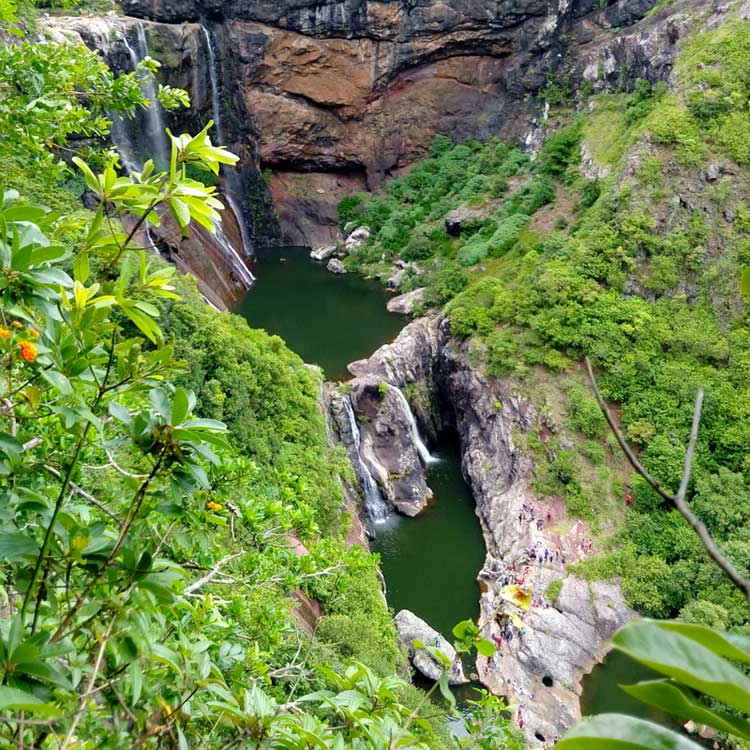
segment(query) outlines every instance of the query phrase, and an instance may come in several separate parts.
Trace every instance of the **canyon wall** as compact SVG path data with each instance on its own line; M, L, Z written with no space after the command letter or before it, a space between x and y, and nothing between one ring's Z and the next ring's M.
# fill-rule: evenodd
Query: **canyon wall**
M519 445L518 435L536 428L543 433L560 429L541 416L516 379L487 377L472 354L471 344L451 337L446 318L419 318L406 327L393 343L381 347L370 358L349 365L356 382L387 382L412 394L414 411L424 433L441 426L433 420L455 427L460 437L463 473L472 488L487 550L485 564L476 574L481 586L479 626L484 637L502 643L493 658L479 656L475 665L480 681L491 691L521 705L515 717L524 719L523 727L532 748L551 744L581 717L579 704L583 678L609 650L608 640L619 627L636 614L627 607L617 582L587 582L567 572L567 564L586 558L592 551L582 543L591 533L584 522L568 516L563 498L538 498L532 487L533 462ZM532 595L528 612L511 605L507 598L507 586L516 582ZM395 421L392 428L408 436L409 429ZM547 594L553 581L560 588L556 595ZM351 453L352 446L340 432L342 441ZM541 560L528 559L532 548ZM544 549L554 553L548 558L541 558Z
M399 174L424 155L434 135L443 134L459 140L495 136L521 139L532 149L541 141L547 102L583 92L631 86L639 78L658 80L669 75L678 43L686 28L679 9L696 6L697 0L681 0L658 14L649 14L653 0L241 0L123 0L124 12L167 25L199 22L209 26L218 44L230 142L254 168L255 180L244 180L252 199L267 205L264 186L257 178L257 165L273 170L270 189L279 212L282 240L290 244L327 244L336 236L336 205L341 198L360 189L377 189L386 178ZM205 65L205 54L199 49L195 59L181 58L177 73L196 79L197 93L205 92L205 75L188 69ZM264 209L262 225L256 233L270 243L279 239L277 228Z

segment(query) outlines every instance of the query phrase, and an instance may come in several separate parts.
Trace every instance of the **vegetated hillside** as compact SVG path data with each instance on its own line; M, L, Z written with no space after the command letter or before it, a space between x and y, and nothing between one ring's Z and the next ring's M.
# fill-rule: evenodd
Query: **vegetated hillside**
M141 89L143 72L113 76L101 59L79 45L29 39L17 31L0 50L0 161L5 191L0 194L0 249L4 270L0 287L0 646L4 677L0 697L0 744L4 747L118 748L272 746L383 747L395 737L403 747L453 747L441 722L417 719L435 712L419 691L395 675L405 665L381 591L376 556L344 542L350 521L339 479L352 471L342 453L329 447L319 401L321 377L276 339L204 304L192 283L159 258L144 254L122 229L118 216L129 211L155 222L154 205L173 201L193 219L209 217L213 190L191 179L233 159L200 136L175 143L175 162L166 175L117 175L117 155L97 145L107 136L110 111L126 113L148 104ZM518 741L500 701L487 701L486 724ZM322 615L314 627L295 616L297 600L316 599ZM16 28L11 6L0 1L0 28ZM160 94L161 103L174 103L183 95L167 87ZM90 162L65 163L72 151Z
M573 513L619 532L606 541L606 553L577 571L590 577L621 577L628 601L644 614L661 617L674 615L714 625L735 626L748 623L742 597L709 561L687 524L642 482L634 479L632 508L625 513L625 487L611 481L619 458L593 401L584 389L577 361L589 354L595 362L605 396L616 404L622 426L648 469L668 486L678 486L696 391L703 386L707 394L690 502L740 570L750 572L748 505L750 501L750 338L746 306L739 293L740 270L750 259L750 131L747 127L750 92L750 26L735 17L710 30L702 30L684 47L669 86L637 85L633 92L584 98L575 111L567 102L553 109L549 138L536 161L499 142L454 144L441 137L434 142L431 157L388 186L385 196L347 198L340 207L341 220L371 225L375 239L347 259L349 268L385 275L396 258L412 263L402 290L426 286L424 307L446 305L454 335L471 338L490 375L516 377L523 388L538 391L552 375L568 398L548 394L549 407L569 414L568 425L580 438L573 441L539 435L530 441L537 455L537 490L544 495L564 495Z

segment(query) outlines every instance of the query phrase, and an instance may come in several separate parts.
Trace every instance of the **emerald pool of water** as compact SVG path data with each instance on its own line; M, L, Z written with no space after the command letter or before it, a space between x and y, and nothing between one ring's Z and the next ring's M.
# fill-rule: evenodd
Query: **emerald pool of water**
M662 676L637 662L622 652L613 651L584 678L582 685L581 705L582 715L589 716L604 713L621 713L655 721L661 724L679 730L681 725L672 717L642 703L626 693L620 686L660 677Z
M235 311L246 319L253 328L261 328L284 339L287 345L306 362L321 366L328 380L338 380L347 378L346 366L351 362L369 356L381 345L394 339L407 322L405 316L389 313L386 309L387 296L380 283L352 274L337 276L327 271L324 266L309 259L309 249L287 247L261 251L253 269L257 279L253 287L240 302Z
M485 546L472 494L462 475L458 436L450 430L441 434L437 445L431 447L431 453L440 460L428 466L427 481L435 496L432 504L417 518L394 516L379 529L372 546L381 555L381 564L386 583L388 604L395 610L409 609L451 640L453 626L461 620L477 618L480 592L475 579L485 560Z

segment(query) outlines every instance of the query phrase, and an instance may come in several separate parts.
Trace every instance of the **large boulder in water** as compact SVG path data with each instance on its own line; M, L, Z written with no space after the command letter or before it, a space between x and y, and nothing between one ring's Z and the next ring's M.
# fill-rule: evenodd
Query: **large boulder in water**
M395 617L395 621L399 642L409 650L409 657L414 667L425 676L433 680L439 679L443 671L443 666L437 658L431 655L427 649L415 647L413 642L420 641L426 646L437 647L452 663L448 677L449 684L454 685L465 684L469 682L464 673L462 665L453 646L426 622L408 610L401 610Z
M343 275L347 273L346 269L340 259L336 258L332 258L328 263L326 267L329 272L339 275Z

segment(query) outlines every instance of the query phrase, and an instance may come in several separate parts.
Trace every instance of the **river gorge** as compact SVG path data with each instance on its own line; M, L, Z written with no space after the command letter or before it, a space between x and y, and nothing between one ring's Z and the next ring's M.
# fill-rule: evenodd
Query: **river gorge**
M240 155L239 168L217 182L227 208L217 233L200 230L187 239L168 221L145 236L143 244L195 277L203 297L215 307L242 315L250 325L280 336L308 364L322 368L326 383L320 398L332 442L343 447L353 468L345 486L368 537L360 540L380 555L385 594L398 624L405 609L414 614L430 640L448 637L455 622L471 618L499 652L466 665L454 684L473 682L515 703L515 715L533 747L549 746L586 711L635 710L620 692L599 690L621 676L638 679L643 671L617 656L597 667L607 654L612 633L637 614L628 606L617 582L589 581L571 574L567 566L592 556L592 526L568 513L564 497L538 497L528 436L562 433L562 424L516 378L488 376L470 342L453 335L447 318L435 309L416 319L388 311L382 283L353 273L333 274L308 258L311 249L347 246L337 209L340 200L357 192L376 193L422 158L435 135L447 135L458 142L502 136L534 156L555 123L540 92L562 85L600 93L668 79L688 23L685 15L700 4L686 0L655 14L649 1L537 0L489 4L458 0L439 2L307 1L124 0L124 15L47 18L55 34L76 34L120 70L133 70L150 54L162 60L161 82L186 88L192 96L190 109L172 114L153 106L137 121L116 120L111 137L127 171L138 171L148 153L165 162L165 126L181 131L212 120L212 137ZM383 261L382 278L396 295L407 266ZM531 601L522 605L508 597L509 586L531 591ZM581 168L605 179L585 157Z

